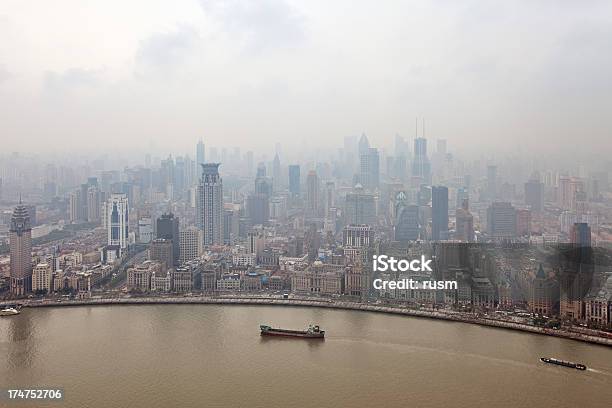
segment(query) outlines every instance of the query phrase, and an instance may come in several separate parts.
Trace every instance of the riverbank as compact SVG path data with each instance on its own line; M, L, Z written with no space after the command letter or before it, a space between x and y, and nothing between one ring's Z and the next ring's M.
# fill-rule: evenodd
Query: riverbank
M353 310L392 314L424 318L428 318L473 324L519 331L568 339L612 347L612 339L572 332L565 330L554 330L531 325L489 318L481 318L463 313L447 311L417 310L403 307L327 299L297 298L246 297L240 296L208 297L204 296L194 296L190 297L140 297L96 298L77 300L64 300L60 302L52 300L38 301L30 301L23 304L24 307L64 307L110 305L140 305L163 304L206 304L229 305L264 305L281 306L314 307L347 310Z

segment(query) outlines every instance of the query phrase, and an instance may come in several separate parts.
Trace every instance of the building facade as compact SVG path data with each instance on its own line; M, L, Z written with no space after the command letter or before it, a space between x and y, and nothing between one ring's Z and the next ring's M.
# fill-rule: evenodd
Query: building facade
M196 214L198 228L203 231L203 245L219 245L223 244L223 183L218 171L220 163L206 163L201 165L202 172L197 191Z
M18 296L22 296L30 292L32 288L32 229L28 211L26 206L21 203L15 208L11 218L9 232L10 262L10 290L13 295Z

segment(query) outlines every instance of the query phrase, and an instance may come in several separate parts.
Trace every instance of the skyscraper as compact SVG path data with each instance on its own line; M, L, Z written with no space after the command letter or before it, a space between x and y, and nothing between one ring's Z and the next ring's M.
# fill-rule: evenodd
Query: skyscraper
M152 241L149 246L149 260L158 261L164 264L163 269L166 270L173 267L174 261L173 244L170 240L159 238Z
M516 234L516 209L508 202L493 202L487 210L487 216L488 232L492 238L496 239L503 238L513 238Z
M379 187L380 171L380 163L378 151L376 148L367 148L360 156L360 181L363 186L368 189L375 189Z
M183 229L179 232L180 238L180 262L183 263L199 258L202 253L202 231L192 226L185 229Z
M318 215L320 202L320 183L316 171L309 171L307 178L307 208L306 206L307 212L311 215Z
M281 166L280 162L279 155L277 152L273 160L273 175L272 173L273 179L273 183L274 191L278 191L282 188L281 171Z
M591 229L587 223L579 222L581 223L574 223L570 231L570 242L578 247L591 247Z
M373 230L371 226L367 225L349 225L344 227L343 232L343 242L344 246L358 248L366 247L370 245L373 241Z
M121 194L113 193L106 204L106 209L105 213L108 241L108 245L116 247L120 250L118 252L120 256L125 248L126 249L128 245L129 223L129 211L128 198L126 194Z
M166 213L157 219L156 228L157 233L156 237L159 239L165 239L172 242L173 252L173 264L178 265L180 257L180 246L179 223L179 219L171 213ZM173 267L170 263L169 267Z
M204 239L204 245L219 245L223 243L223 183L218 171L220 163L206 163L201 165L202 173L199 183L197 192L196 215L198 228L203 231Z
M531 233L531 211L528 209L516 209L516 234L519 236L529 236Z
M345 212L344 216L345 220L345 225L354 224L365 224L376 227L377 223L376 205L374 195L364 192L363 187L359 184L355 186L354 192L347 194L345 200Z
M527 205L535 212L541 212L543 209L543 202L544 184L536 179L531 179L524 185L525 203Z
M21 296L31 291L32 285L32 240L31 233L32 229L27 208L21 201L15 208L11 218L9 233L10 259L10 288L12 295Z
M87 197L86 202L87 206L86 217L88 222L93 223L99 223L100 221L101 197L101 193L98 186L96 181L96 185L90 185L87 190Z
M292 195L296 196L300 196L300 166L296 164L297 165L289 165L289 190Z
M263 193L259 193L255 192L250 194L247 198L246 207L248 217L252 226L257 225L267 225L269 220L270 211L269 204L269 199L267 195Z
M364 134L362 134L359 140L358 145L358 152L360 156L367 153L370 146L367 136Z
M200 169L203 164L205 163L205 146L202 140L203 139L200 139L197 144L196 159L196 171Z
M429 184L431 181L431 165L428 158L427 153L427 139L423 138L415 138L414 143L414 158L412 168L412 176L420 180L425 183Z
M400 242L411 241L419 239L420 234L420 230L419 207L416 205L409 205L406 201L405 193L400 192L396 198L395 209L395 221L394 230L395 240Z
M456 204L455 208L459 209L464 207L464 204L466 200L469 202L469 192L467 188L466 187L462 187L457 189L456 198Z
M448 223L449 219L448 214L448 188L444 186L434 186L432 189L432 240L443 240L448 239Z
M465 198L461 207L456 210L456 224L455 239L459 240L463 242L474 242L474 235L473 216L469 210L469 201Z

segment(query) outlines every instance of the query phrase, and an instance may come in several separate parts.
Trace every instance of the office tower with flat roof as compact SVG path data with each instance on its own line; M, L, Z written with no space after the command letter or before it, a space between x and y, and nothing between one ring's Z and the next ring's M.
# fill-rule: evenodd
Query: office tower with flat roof
M197 227L203 231L204 245L219 245L223 243L223 185L218 169L221 163L206 163L201 165L202 173L198 187L196 207Z
M166 213L157 219L156 224L156 238L169 240L173 246L173 264L167 265L170 267L173 265L178 265L180 257L180 246L179 223L179 219L171 213Z
M522 208L524 209L516 209L516 232L518 236L530 236L531 232L531 210Z
M252 193L247 196L246 205L247 215L250 221L251 226L258 225L267 225L269 221L270 212L269 199L268 195L263 193Z
M424 138L414 138L414 157L412 167L412 177L418 179L427 184L431 182L431 165L429 159L427 155L427 140Z
M512 238L516 236L516 223L517 219L516 214L516 209L508 202L493 202L487 210L487 230L491 238L496 239Z
M194 227L189 227L179 231L180 240L179 238L180 249L180 263L183 264L183 263L197 259L202 255L202 231Z
M309 171L307 178L307 190L306 205L306 209L309 215L313 216L317 216L319 212L320 202L320 182L318 177L316 171Z
M355 187L353 192L347 194L345 198L345 206L344 223L345 225L356 224L366 224L372 226L376 226L377 222L376 205L374 195L364 192L363 188L359 183Z
M587 223L581 222L577 222L572 225L570 232L570 242L578 247L591 247L591 229Z
M530 207L533 212L540 212L543 210L544 196L544 184L536 179L530 179L524 186L524 190L525 204Z
M371 246L369 245L373 242L373 231L372 227L368 225L363 224L361 225L348 225L343 228L343 245L347 247L359 248Z
M173 242L167 239L159 238L152 241L149 247L149 260L154 261L158 261L164 265L164 271L168 269L173 267L174 262L173 247Z
M11 294L18 296L22 296L30 292L32 287L32 229L27 208L20 200L19 204L15 208L11 218L9 230L10 272L10 288Z
M37 293L51 293L52 266L47 263L39 263L34 267L32 275L32 292Z
M150 216L144 216L138 219L138 242L142 244L146 244L150 243L153 238L153 224L152 220Z
M105 212L107 232L107 244L112 247L116 247L120 250L118 252L120 256L128 246L129 224L129 211L128 198L126 194L112 194L106 204L106 208Z
M289 175L289 190L292 195L296 197L300 195L300 166L296 164L297 165L290 165L288 169Z
M449 221L448 212L448 188L445 186L434 186L432 189L432 240L444 240L448 239L448 225Z

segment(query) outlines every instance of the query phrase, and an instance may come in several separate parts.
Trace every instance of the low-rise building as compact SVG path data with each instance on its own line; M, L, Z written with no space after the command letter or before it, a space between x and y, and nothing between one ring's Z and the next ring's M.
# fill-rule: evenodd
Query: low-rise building
M189 292L192 290L193 282L193 276L192 269L188 267L179 267L172 271L172 290L175 292Z
M221 277L222 278L217 280L216 285L217 291L224 292L235 292L240 291L241 287L241 280L239 274L226 274Z
M151 279L154 273L160 273L162 269L160 262L146 261L141 264L127 269L127 290L136 290L145 292L151 290Z

